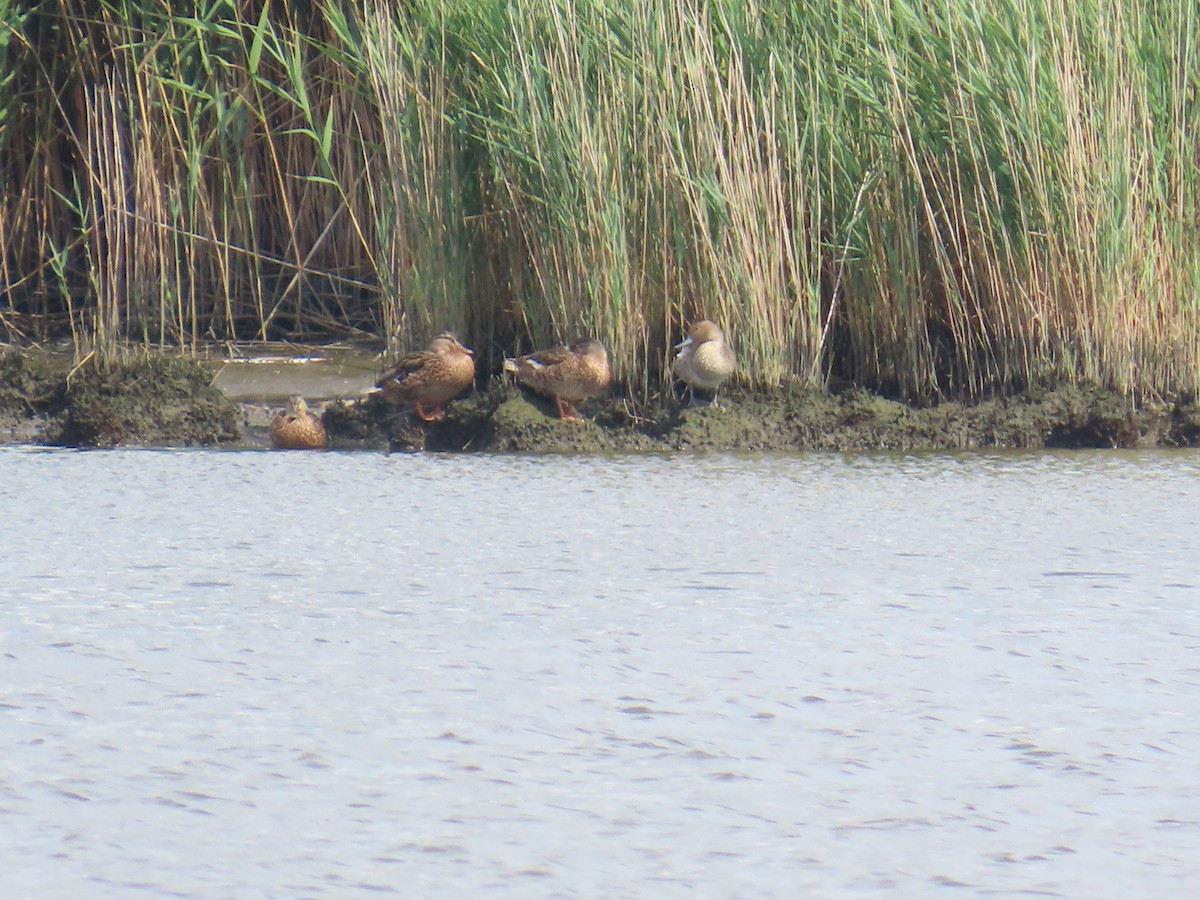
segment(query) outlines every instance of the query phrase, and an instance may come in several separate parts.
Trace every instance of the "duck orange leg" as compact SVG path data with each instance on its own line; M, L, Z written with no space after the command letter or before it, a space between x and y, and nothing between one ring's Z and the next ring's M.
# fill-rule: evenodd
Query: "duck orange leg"
M416 411L418 415L423 421L430 422L439 421L445 418L444 406L440 404L433 407L430 411L426 412L421 402L417 400L416 405Z
M555 400L558 410L561 419L567 421L583 421L581 417L576 410L572 402L564 400L556 396Z

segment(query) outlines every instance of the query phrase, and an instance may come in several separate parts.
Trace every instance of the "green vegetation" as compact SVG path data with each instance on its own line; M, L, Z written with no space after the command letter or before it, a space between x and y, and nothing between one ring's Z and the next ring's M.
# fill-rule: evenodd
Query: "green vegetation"
M128 0L0 3L0 332L15 343L69 330L78 356L113 357L132 344L192 348L214 340L315 340L366 332L407 348L443 328L458 331L493 371L502 353L593 332L611 348L616 373L639 396L653 395L684 320L703 314L727 326L751 383L842 378L912 399L972 396L1054 381L1104 385L1134 396L1195 393L1200 379L1200 190L1200 6L1168 0L871 0L867 3L706 0L316 0L291 4L202 0L190 5Z

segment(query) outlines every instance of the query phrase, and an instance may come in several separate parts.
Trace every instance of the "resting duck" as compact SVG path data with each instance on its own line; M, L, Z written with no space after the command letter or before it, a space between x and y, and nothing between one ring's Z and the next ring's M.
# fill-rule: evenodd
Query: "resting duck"
M375 389L403 402L415 404L417 415L424 421L431 422L445 418L445 404L468 388L474 382L475 368L472 351L461 344L452 333L444 332L433 339L425 350L411 352L405 355L377 382Z
M567 347L557 347L540 351L515 359L505 359L504 370L513 372L519 382L540 393L553 397L561 419L569 421L583 421L573 404L602 394L611 385L611 374L605 348L598 340L589 337L581 339Z
M324 449L327 445L327 438L325 429L320 419L309 411L305 400L299 395L292 395L285 410L274 418L270 427L270 440L273 448L286 450L301 449Z
M736 355L726 340L722 330L712 321L705 319L692 324L684 341L677 345L678 353L673 364L673 375L688 385L691 404L696 403L695 390L711 392L714 405L717 389L734 371L737 364Z

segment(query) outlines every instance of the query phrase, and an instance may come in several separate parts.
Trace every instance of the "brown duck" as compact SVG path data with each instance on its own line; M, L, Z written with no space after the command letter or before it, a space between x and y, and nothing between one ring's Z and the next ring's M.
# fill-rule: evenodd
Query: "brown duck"
M697 390L711 393L714 406L717 388L736 370L737 361L735 353L728 343L720 327L710 320L704 319L692 324L684 341L677 345L678 353L673 364L674 377L688 384L692 403L696 402L695 394Z
M569 421L583 421L573 404L600 395L611 385L611 374L605 348L598 340L589 337L581 339L567 347L560 347L544 350L515 359L505 359L505 369L514 373L519 382L540 393L553 397L561 419Z
M403 356L377 382L376 389L402 402L415 404L417 415L425 422L437 421L445 417L445 404L468 388L474 382L475 368L472 351L461 344L452 333L444 332L433 339L425 350L411 352Z
M327 438L325 429L320 419L309 411L305 400L299 395L292 395L285 410L274 418L270 427L270 440L273 448L289 450L300 449L324 449L327 445Z

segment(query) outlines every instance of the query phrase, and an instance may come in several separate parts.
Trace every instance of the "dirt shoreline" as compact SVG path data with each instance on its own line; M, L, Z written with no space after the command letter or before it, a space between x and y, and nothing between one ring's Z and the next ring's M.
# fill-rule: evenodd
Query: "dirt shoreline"
M697 451L825 451L1200 447L1200 410L1194 402L1134 405L1128 398L1104 389L1062 385L968 404L950 402L916 408L854 387L831 394L795 386L753 391L739 386L721 392L720 406L691 406L671 396L643 406L618 397L581 406L588 423L558 421L551 402L498 379L449 404L445 420L429 424L378 396L313 404L322 411L332 449L370 449L386 451L600 453ZM267 447L267 427L280 406L268 400L233 399L215 385L212 370L176 356L151 356L105 371L86 369L74 374L70 384L36 353L0 352L0 443L77 447L182 446Z

